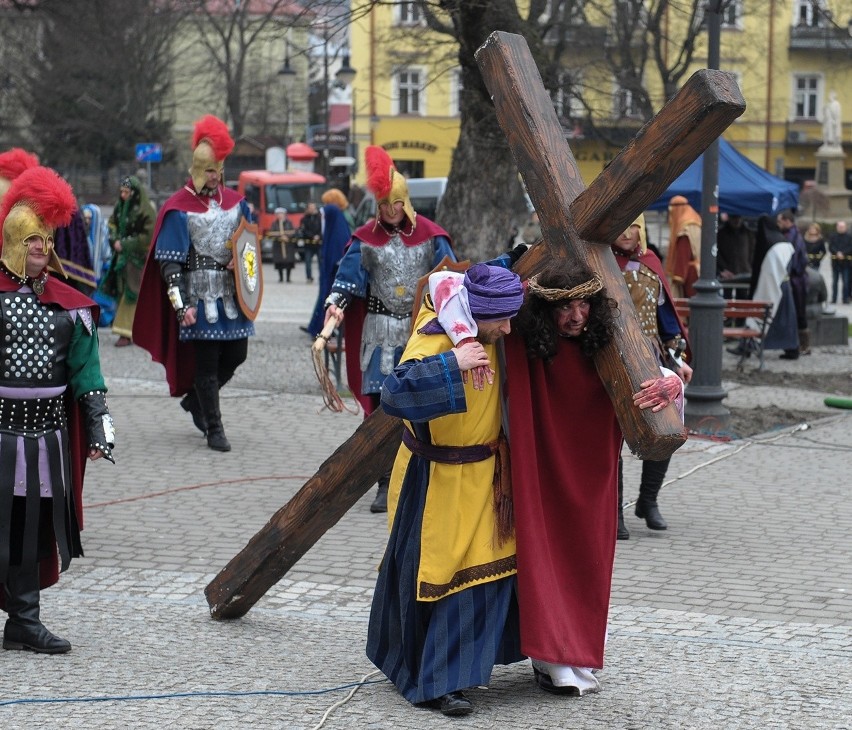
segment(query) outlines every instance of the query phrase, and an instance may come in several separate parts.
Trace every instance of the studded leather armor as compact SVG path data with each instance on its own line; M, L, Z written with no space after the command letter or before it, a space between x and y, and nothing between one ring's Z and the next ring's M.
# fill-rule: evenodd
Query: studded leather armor
M57 306L41 304L34 293L9 292L0 294L0 326L2 330L2 344L0 348L0 386L38 388L67 385L66 357L75 326L70 314Z

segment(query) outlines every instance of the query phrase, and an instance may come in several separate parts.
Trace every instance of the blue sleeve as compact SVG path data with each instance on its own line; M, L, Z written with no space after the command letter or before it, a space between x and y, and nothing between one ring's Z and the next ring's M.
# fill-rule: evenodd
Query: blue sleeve
M436 236L433 238L434 254L432 268L435 268L442 261L445 256L449 257L453 262L457 261L457 257L451 247L449 239L444 236Z
M399 364L383 383L381 394L381 406L387 414L415 422L425 422L445 415L464 413L467 409L461 370L459 369L455 356L451 351L419 360L406 361Z
M511 269L511 259L508 253L504 253L494 259L485 262L487 265L501 267L507 269Z
M669 298L665 297L664 303L658 306L657 312L658 326L658 331L662 342L665 342L677 336L682 334L673 305Z
M344 295L348 300L354 297L365 298L369 278L368 273L361 265L360 239L353 238L351 243L340 262L336 276L331 288L331 292L338 292Z
M166 213L156 239L154 259L158 261L171 261L183 263L187 260L190 244L186 212L171 210Z

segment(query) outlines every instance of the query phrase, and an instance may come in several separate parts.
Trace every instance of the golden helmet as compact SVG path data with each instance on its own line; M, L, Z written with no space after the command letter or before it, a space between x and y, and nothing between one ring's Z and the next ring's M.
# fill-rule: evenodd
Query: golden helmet
M0 226L2 230L2 249L0 261L10 273L22 280L26 278L26 264L28 249L27 240L35 235L42 239L49 257L47 267L64 276L61 264L53 246L55 228L69 224L77 203L70 185L54 171L48 168L37 166L26 170L13 181L0 206Z
M365 151L365 160L367 175L366 187L373 192L376 198L377 207L383 203L391 203L402 202L404 212L411 224L412 230L416 227L416 214L411 203L407 183L405 177L397 171L392 160L384 148L377 146L368 146Z
M213 115L206 115L195 123L192 142L193 154L191 166L189 171L196 193L200 193L206 182L206 171L213 169L217 170L221 182L223 177L224 161L233 149L234 143L224 122Z

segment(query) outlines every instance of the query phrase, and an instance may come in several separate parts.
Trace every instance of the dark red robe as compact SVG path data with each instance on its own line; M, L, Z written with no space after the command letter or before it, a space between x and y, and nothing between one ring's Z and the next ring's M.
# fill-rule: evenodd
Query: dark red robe
M527 358L523 338L513 333L505 339L507 366L507 389L513 496L517 543L518 589L521 623L521 649L525 655L551 663L587 668L602 668L616 539L617 469L622 437L615 410L591 359L583 354L576 339L560 338L556 356L550 364Z

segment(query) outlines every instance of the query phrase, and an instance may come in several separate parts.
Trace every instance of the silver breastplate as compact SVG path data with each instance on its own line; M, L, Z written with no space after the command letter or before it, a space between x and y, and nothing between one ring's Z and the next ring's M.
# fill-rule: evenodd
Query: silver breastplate
M227 244L238 226L242 215L239 204L228 210L223 210L215 200L211 200L209 209L203 213L187 213L189 237L192 245L198 253L212 258L220 264L227 264L231 258L231 249L227 248Z
M0 385L15 387L42 387L66 384L66 357L74 326L71 316L60 308L41 304L33 293L8 292L0 295L0 318L2 322L2 343L0 347Z
M370 293L379 299L388 310L396 314L410 314L418 279L430 271L434 252L434 247L431 238L416 246L405 246L398 234L383 246L374 246L361 242L361 265L370 275Z

